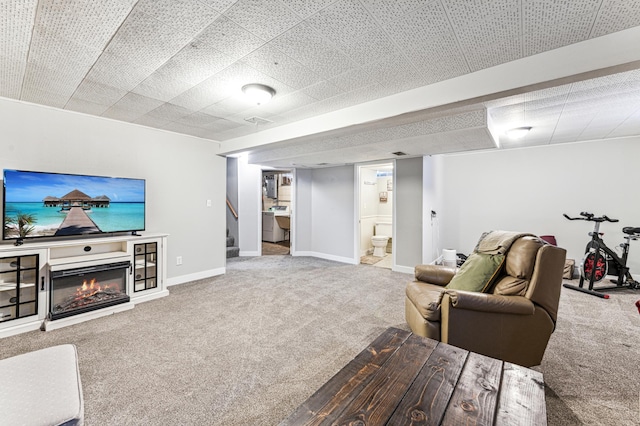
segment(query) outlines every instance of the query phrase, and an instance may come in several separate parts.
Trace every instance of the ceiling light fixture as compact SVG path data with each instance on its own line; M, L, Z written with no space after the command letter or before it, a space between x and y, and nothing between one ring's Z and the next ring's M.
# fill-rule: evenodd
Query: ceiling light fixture
M506 135L511 138L514 139L519 139L524 137L532 128L533 127L527 126L522 126L524 127L519 127L510 129L506 131Z
M276 92L274 88L261 84L254 83L252 84L248 84L242 87L242 91L247 97L250 101L258 105L261 105L270 101Z

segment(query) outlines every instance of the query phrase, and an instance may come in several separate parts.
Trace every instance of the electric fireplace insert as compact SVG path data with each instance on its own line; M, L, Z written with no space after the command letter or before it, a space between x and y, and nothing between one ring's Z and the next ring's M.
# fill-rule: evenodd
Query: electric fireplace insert
M51 272L50 303L49 319L55 320L127 302L131 299L127 293L127 278L131 265L129 261L111 263L86 267L82 267Z

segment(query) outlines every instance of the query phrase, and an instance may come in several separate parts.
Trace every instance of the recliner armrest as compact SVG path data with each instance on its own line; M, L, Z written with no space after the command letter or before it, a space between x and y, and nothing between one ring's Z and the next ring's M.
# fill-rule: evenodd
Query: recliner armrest
M451 280L456 273L456 268L449 267L441 265L417 265L415 268L415 276L416 280L445 287Z
M445 293L450 298L452 307L456 309L463 309L484 312L491 312L507 314L528 315L533 315L535 311L535 306L530 300L522 296L507 296L472 292L457 290L446 290Z

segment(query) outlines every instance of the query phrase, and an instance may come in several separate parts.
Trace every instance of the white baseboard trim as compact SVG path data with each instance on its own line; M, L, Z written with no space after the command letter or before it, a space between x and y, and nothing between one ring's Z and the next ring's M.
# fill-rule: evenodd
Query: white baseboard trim
M45 331L50 331L77 324L90 320L100 318L129 310L134 308L134 303L132 302L125 303L89 312L55 320L53 321L49 320L45 320L42 325L41 329Z
M407 274L414 274L415 269L414 267L402 266L397 265L392 268L392 270L395 272L399 272Z
M240 257L251 257L260 256L260 253L257 251L240 251L239 254Z
M221 267L223 268L219 268L181 276L170 278L167 279L167 287L182 284L193 281L212 277L220 275L224 275L226 272L226 267Z
M42 320L38 320L37 315L33 317L37 318L30 322L13 326L0 330L0 339L3 338L12 336L31 331L39 330L42 324Z
M132 297L131 300L134 304L142 303L147 301L154 300L159 298L168 296L169 295L169 291L165 289L165 290L160 291L135 297Z
M327 254L323 253L307 251L296 251L292 256L298 257L302 256L315 257L323 259L335 261L343 263L352 264L359 264L359 261L355 259L344 257Z

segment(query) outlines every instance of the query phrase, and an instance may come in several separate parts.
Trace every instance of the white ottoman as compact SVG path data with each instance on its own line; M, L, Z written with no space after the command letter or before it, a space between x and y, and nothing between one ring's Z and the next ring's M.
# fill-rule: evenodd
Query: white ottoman
M84 413L83 398L78 366L76 346L69 344L64 344L0 360L0 423L8 425L22 425L26 426L57 425L73 426L83 424Z

